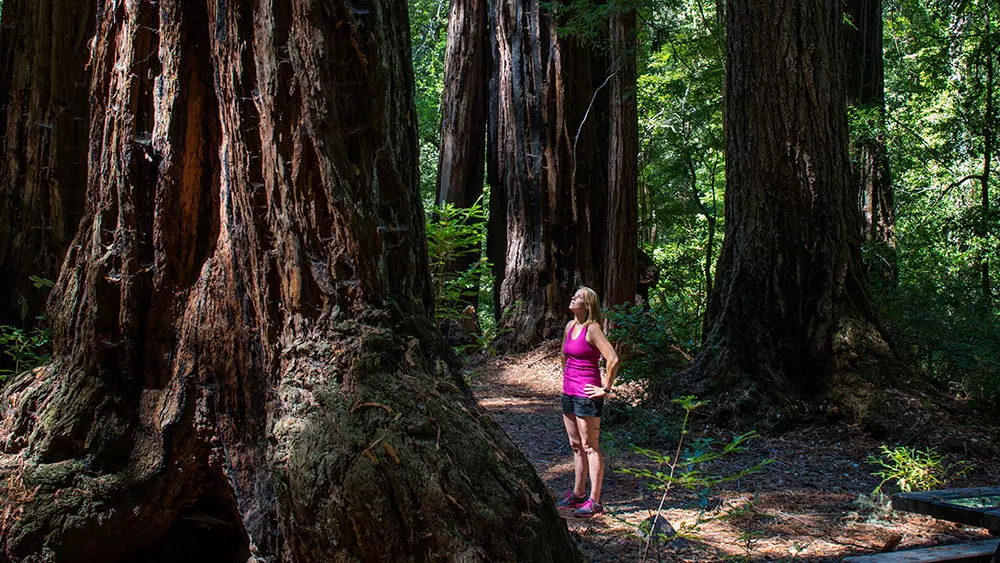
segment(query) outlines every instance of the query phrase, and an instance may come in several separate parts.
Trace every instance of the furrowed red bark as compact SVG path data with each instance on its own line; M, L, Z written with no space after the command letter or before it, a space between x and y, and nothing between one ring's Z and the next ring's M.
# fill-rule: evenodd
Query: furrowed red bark
M604 304L610 307L634 302L637 294L638 274L637 258L638 246L638 125L636 87L637 74L636 63L636 14L634 10L622 7L613 12L610 17L612 69L615 73L610 82L610 128L608 190L609 195L607 231L608 235Z
M438 174L437 203L448 202L462 208L469 208L483 194L483 177L485 161L489 59L488 3L484 0L453 0L449 14L448 41L445 58L444 91L442 106L441 141Z
M868 299L859 248L859 214L850 175L843 69L841 5L818 1L765 4L748 0L730 0L727 4L727 156L726 235L717 269L717 277L706 318L704 350L691 368L678 378L693 392L721 397L713 404L723 413L752 416L758 424L768 423L765 415L814 403L818 397L838 397L826 406L843 406L855 397L860 405L872 387L887 382L898 364L877 326Z
M448 203L464 209L472 207L483 196L486 139L490 42L488 28L489 6L487 0L454 0L450 7L444 75L444 91L442 104L441 136L437 182L437 204ZM470 323L461 323L456 319L447 319L440 328L454 344L475 342L475 335L468 330ZM459 276L480 260L480 249L467 249L466 253L445 265L445 275ZM463 302L444 304L449 307L468 306L478 309L478 294L465 297ZM474 314L471 319L473 329L476 324Z

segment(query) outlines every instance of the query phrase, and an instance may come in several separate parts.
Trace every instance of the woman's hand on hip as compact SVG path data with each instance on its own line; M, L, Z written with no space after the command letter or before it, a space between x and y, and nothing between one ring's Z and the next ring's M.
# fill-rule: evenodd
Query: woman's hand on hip
M588 398L595 399L599 398L603 398L606 394L606 390L602 387L590 384L584 386L584 391Z

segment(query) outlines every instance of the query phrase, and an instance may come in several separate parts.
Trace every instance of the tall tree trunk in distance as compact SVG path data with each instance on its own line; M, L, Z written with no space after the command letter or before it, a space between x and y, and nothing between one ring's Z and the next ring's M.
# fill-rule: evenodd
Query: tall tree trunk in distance
M239 561L294 562L432 560L573 561L579 556L549 495L526 459L476 403L453 368L452 356L430 322L424 219L417 186L417 149L406 3L386 0L363 11L346 2L208 3L164 0L108 3L100 13L93 46L87 210L49 300L55 350L53 363L15 379L4 390L0 430L0 547L3 560L96 562Z
M482 195L485 157L489 60L490 48L488 27L489 6L487 0L453 0L450 7L444 74L444 89L442 105L441 139L437 184L437 201L452 203L459 207L468 208Z
M878 263L869 264L869 271L892 285L898 276L895 255L893 192L885 139L885 108L882 4L881 0L847 0L843 5L849 21L844 25L848 55L847 74L847 103L866 115L867 127L852 144L852 160L855 186L857 186L862 214L862 234L865 242L878 244L882 249Z
M489 6L487 0L453 0L450 7L444 75L444 89L442 105L441 138L437 183L437 204L450 203L460 208L470 208L482 197L485 160L490 45L488 28ZM447 272L456 275L466 271L480 259L481 255L476 249L446 265ZM461 328L461 324L450 318L443 329L449 340L456 343L469 341L474 336ZM467 298L467 304L474 308L478 307L478 294Z
M36 316L42 314L48 289L35 288L28 276L54 279L78 224L84 205L86 179L88 79L87 62L89 54L87 43L93 32L95 2L88 0L4 0L0 30L0 58L3 62L0 92L0 285L5 293L0 298L0 324L32 325Z
M633 9L623 6L614 9L610 16L611 69L614 73L610 85L609 119L610 127L608 159L609 165L608 177L607 254L604 287L604 305L608 307L635 302L638 281L637 264L638 236L638 124L636 90L637 73L636 62L636 14Z
M495 31L498 27L497 19L499 15L495 0L490 3L489 29L494 30L490 35L491 62L488 84L486 181L489 186L489 208L486 247L487 257L490 261L493 278L493 308L495 321L499 323L503 318L503 309L501 305L501 288L506 268L507 226L507 214L508 196L506 187L500 180L500 164L498 160L499 148L498 144L500 116L499 106L500 94L500 85L510 83L510 63L503 66L509 74L505 77L501 76L501 62L499 56L500 39Z
M577 38L556 36L556 14L544 13L537 0L498 0L494 6L494 72L490 129L491 209L491 230L504 228L505 234L491 233L491 258L498 273L499 294L497 312L503 332L500 346L515 350L529 348L544 339L560 336L567 317L567 303L577 285L588 284L601 292L604 278L603 259L607 196L606 152L600 124L606 123L607 91L601 88L606 77L592 70L603 66Z
M815 404L816 397L835 395L834 378L855 378L870 386L881 367L893 368L895 358L876 327L866 291L859 247L859 214L850 175L842 51L841 5L820 0L763 3L752 0L728 0L726 8L727 23L726 104L727 146L726 235L716 271L716 280L706 316L704 350L689 369L677 381L695 393L720 397L712 404L722 416L744 417L763 425L771 413ZM864 392L860 383L845 392Z
M986 83L985 102L983 170L981 181L981 199L982 215L980 231L979 235L984 242L990 235L991 214L990 209L989 187L994 146L994 136L995 116L993 104L994 69L994 49L992 41L991 18L991 9L988 3L985 7L985 33L984 37L986 58ZM983 252L979 259L981 292L984 301L988 307L992 307L993 291L990 273L990 261L987 253Z

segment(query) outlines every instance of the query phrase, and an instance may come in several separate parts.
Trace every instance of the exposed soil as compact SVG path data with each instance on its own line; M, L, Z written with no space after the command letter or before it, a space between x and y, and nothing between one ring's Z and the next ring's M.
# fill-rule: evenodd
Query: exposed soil
M705 470L729 476L762 460L774 459L758 472L712 489L707 497L676 488L667 496L663 513L676 530L689 530L688 538L651 546L648 561L838 561L847 556L990 538L984 530L912 514L863 510L856 501L860 494L871 494L881 480L871 474L879 469L864 460L878 452L882 443L855 426L802 427L779 435L765 435L750 441L747 450L722 459ZM481 405L490 412L529 458L554 496L573 487L572 455L560 416L561 376L556 344L525 355L484 359L469 366L469 377ZM649 490L649 481L616 472L624 468L658 468L653 461L632 451L627 444L604 445L607 462L603 498L606 514L589 520L567 519L571 533L593 562L639 561L645 541L638 532L640 522L651 519L663 494ZM984 486L1000 484L1000 472L992 460L972 460L978 468L948 486ZM728 441L735 433L694 421L686 441L704 437ZM610 401L628 401L629 390L621 387ZM973 428L965 433L969 441L983 439ZM662 444L657 450L671 454L677 445ZM605 434L620 436L622 432L605 427Z

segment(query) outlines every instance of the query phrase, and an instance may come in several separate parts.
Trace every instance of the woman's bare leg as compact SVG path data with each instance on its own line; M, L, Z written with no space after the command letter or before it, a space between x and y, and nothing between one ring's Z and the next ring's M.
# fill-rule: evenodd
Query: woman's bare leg
M583 450L586 456L587 465L589 470L591 488L590 497L596 502L600 503L604 469L603 455L599 447L600 417L575 417L578 429L578 434L581 438Z
M573 493L578 497L584 497L586 490L586 484L588 476L588 471L587 454L584 447L584 441L580 432L578 422L580 419L574 415L564 414L563 419L569 440L571 448L574 454L574 480Z

